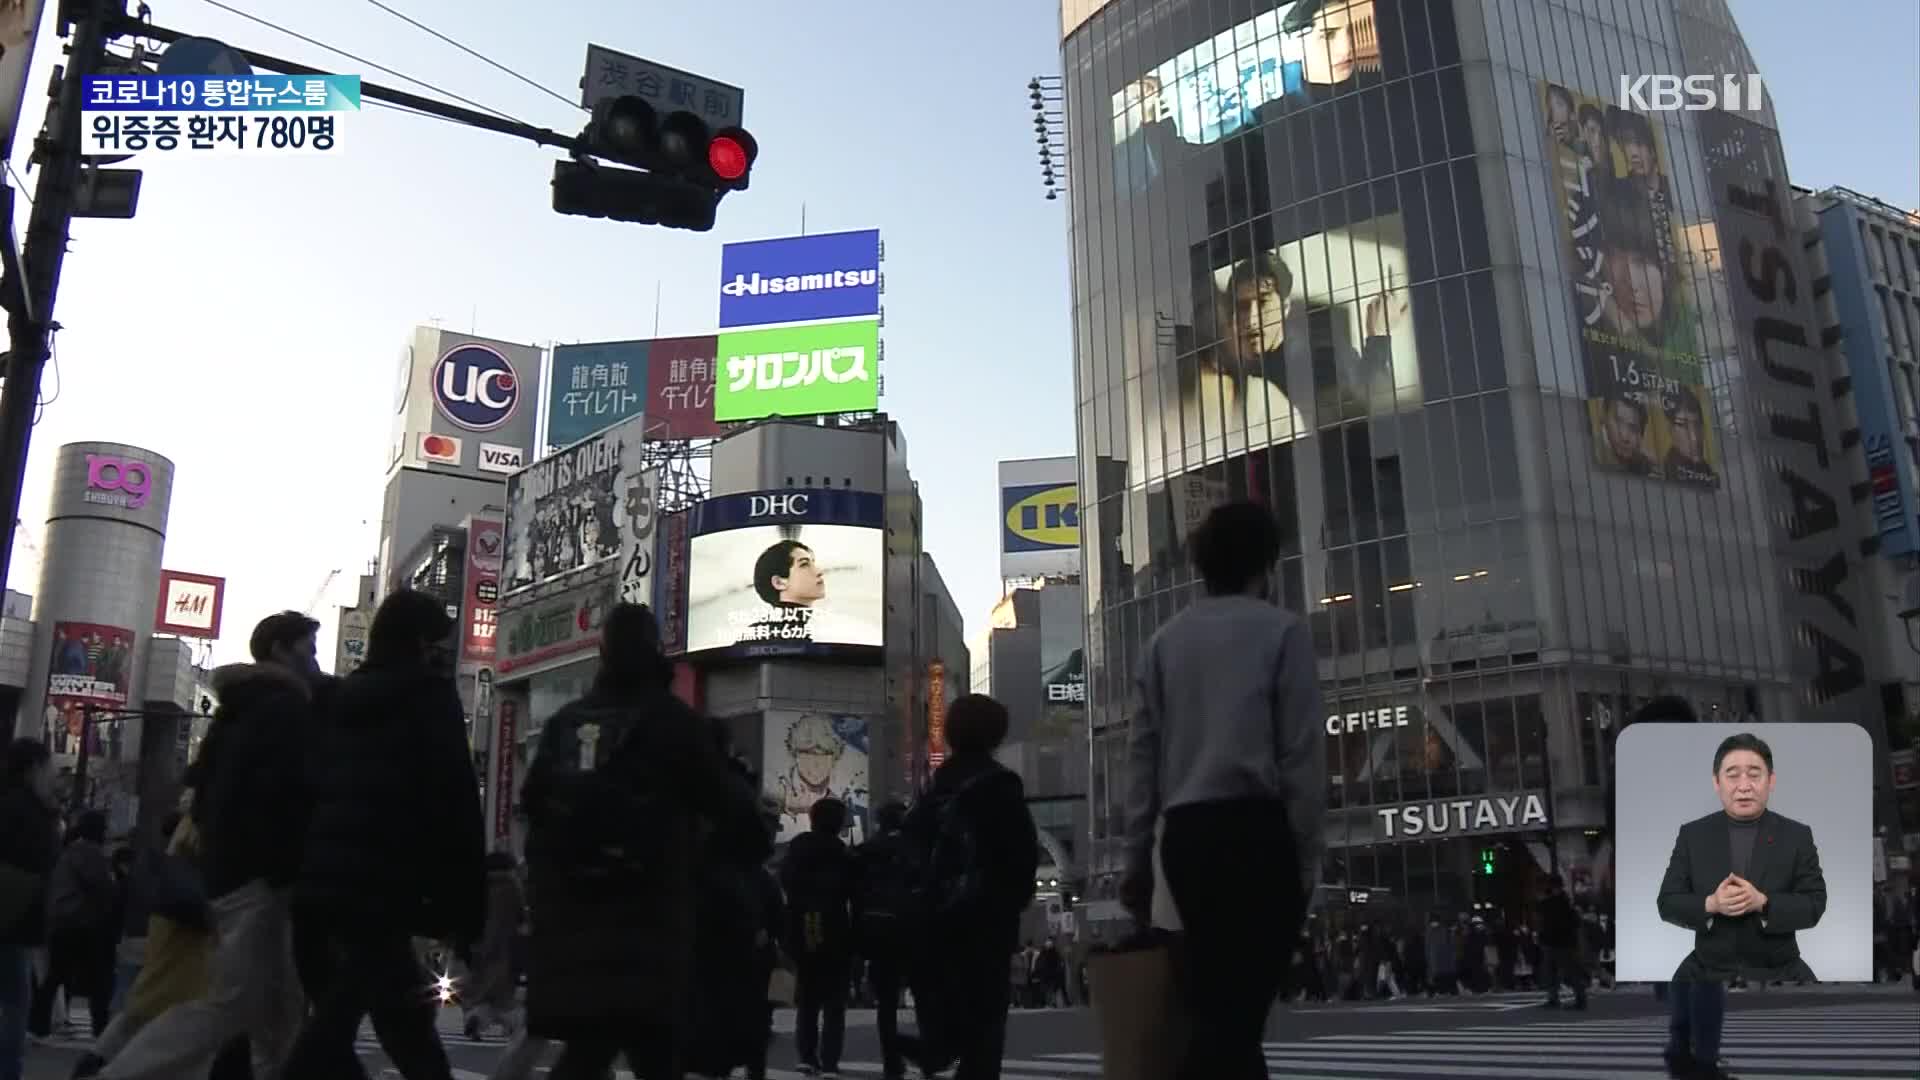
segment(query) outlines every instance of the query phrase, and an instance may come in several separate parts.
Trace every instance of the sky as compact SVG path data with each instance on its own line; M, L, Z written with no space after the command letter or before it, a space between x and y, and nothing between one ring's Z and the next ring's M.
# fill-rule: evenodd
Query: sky
M745 121L762 146L750 191L728 197L709 235L558 216L550 208L552 149L380 108L349 118L339 155L258 160L140 156L147 173L136 220L77 222L57 306L57 363L47 373L22 502L11 587L34 593L54 456L59 445L90 438L130 443L167 455L178 466L165 557L168 568L227 576L226 631L214 659L242 659L251 622L277 609L312 607L329 658L336 612L376 552L394 366L413 325L427 324L530 344L640 338L661 334L712 332L721 243L814 231L879 227L886 245L886 410L902 424L925 507L925 540L970 628L978 631L998 597L996 460L1074 452L1066 202L1043 199L1026 85L1034 74L1058 72L1058 6L1051 0L977 0L969 4L731 1L720 19L695 6L584 0L527 5L388 0L392 6L560 95L547 94L397 19L371 0L235 0L246 12L536 125L573 133L585 117L571 106L590 41L746 88ZM1734 7L1775 101L1796 183L1847 186L1905 207L1920 207L1920 5L1910 0L1851 0L1841 32L1820 32L1799 0L1735 0ZM417 88L199 0L157 0L154 23L392 86ZM32 131L58 50L49 18L35 56L25 128ZM13 164L24 167L28 137L19 138Z

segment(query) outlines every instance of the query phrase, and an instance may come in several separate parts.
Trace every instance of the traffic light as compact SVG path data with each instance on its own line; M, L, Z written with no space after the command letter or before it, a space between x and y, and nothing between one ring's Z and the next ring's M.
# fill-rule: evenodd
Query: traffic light
M561 214L601 218L703 232L712 230L721 193L694 183L639 170L577 162L556 162L553 182L553 208Z
M555 210L564 214L608 218L700 231L711 230L718 201L729 192L747 189L758 150L756 139L735 125L713 131L699 116L684 110L661 114L642 98L630 95L602 99L594 104L590 121L580 137L587 154L625 168L595 165L585 160L559 163L554 174Z
M1482 875L1491 876L1496 872L1496 852L1494 848L1484 848L1479 851L1479 871Z

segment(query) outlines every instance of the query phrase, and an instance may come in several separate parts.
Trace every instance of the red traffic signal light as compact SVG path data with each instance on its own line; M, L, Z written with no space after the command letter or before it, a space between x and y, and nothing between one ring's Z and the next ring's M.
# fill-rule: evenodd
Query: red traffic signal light
M731 190L746 190L749 182L749 174L758 152L757 143L749 133L738 127L728 127L714 134L708 144L708 166L719 186Z

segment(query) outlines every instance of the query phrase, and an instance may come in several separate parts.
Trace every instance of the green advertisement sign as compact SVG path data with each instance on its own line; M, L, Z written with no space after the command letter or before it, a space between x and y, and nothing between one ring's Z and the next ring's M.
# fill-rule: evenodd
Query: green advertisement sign
M878 406L878 320L868 318L802 325L721 332L718 338L714 417L715 422L750 421L772 416L800 417L876 410Z

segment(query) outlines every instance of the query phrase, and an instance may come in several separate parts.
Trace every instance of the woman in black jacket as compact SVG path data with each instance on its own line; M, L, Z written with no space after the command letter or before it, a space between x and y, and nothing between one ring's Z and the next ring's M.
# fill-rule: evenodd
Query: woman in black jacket
M0 1080L20 1080L24 1064L28 1012L32 997L31 951L46 942L46 888L59 853L54 776L49 752L39 740L24 738L11 741L0 764Z

